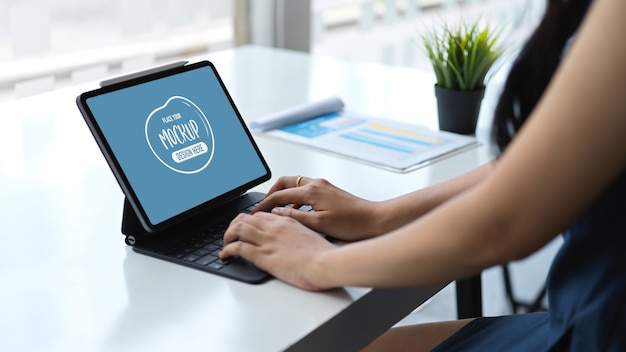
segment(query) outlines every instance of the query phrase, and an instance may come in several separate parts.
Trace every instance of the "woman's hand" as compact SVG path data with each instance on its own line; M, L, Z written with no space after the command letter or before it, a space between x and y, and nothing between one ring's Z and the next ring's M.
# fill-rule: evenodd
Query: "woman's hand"
M324 179L314 179L303 177L283 176L273 185L265 199L257 207L254 212L265 211L295 219L307 227L314 230L339 239L350 241L358 240L375 236L383 232L379 225L381 221L380 210L375 203L358 198L347 192L340 189ZM298 210L301 205L310 205L314 211L310 212ZM294 207L285 207L292 204Z
M307 228L295 220L290 218L258 211L255 215L239 214L231 223L224 236L224 248L219 256L224 259L233 256L240 256L252 262L259 268L268 272L278 278L295 286L309 290L320 290L330 288L320 284L315 278L319 276L319 261L323 254L337 248L317 233Z

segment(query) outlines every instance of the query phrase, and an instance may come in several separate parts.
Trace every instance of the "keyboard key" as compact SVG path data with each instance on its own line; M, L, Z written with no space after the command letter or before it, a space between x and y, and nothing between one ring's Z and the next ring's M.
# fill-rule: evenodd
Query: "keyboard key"
M202 248L210 252L212 252L216 250L220 249L220 246L218 246L214 244L209 244L205 246Z
M202 249L198 249L191 254L196 255L202 257L212 252L205 249L201 248Z
M223 268L225 266L215 261L207 265L207 267L218 270Z
M193 262L200 258L199 256L191 254L188 255L183 258L183 259L190 262Z
M212 231L205 234L206 238L210 240L211 242L214 240L219 239L223 237L223 235L222 233L218 233L217 230L212 230Z
M237 257L228 257L230 258L222 259L224 260L218 258L218 259L214 262L222 265L227 265L231 263L237 259L239 258Z
M218 258L218 257L211 255L207 255L197 260L195 263L201 265L205 266L217 260Z

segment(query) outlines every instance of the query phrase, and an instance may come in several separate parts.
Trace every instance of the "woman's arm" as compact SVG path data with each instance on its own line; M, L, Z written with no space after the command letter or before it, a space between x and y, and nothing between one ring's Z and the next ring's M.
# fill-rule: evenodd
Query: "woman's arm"
M392 199L385 201L379 203L380 229L381 233L387 233L407 224L424 215L444 203L477 185L487 178L493 169L496 162L497 161L493 160L475 169L454 178L414 192Z
M267 196L259 205L256 211L271 211L276 214L293 218L311 229L345 240L351 241L374 237L394 230L427 213L441 204L484 180L493 168L494 160L456 178L392 199L379 202L373 202L358 198L323 179L300 178L300 185L296 187L298 177L290 176L281 177L270 190ZM316 212L307 212L296 210L300 204L311 205ZM283 207L288 204L296 204L295 209L291 207Z
M526 125L502 157L490 177L474 189L447 203L420 219L386 236L322 252L312 266L303 269L314 287L321 288L343 285L376 286L403 286L445 281L467 276L495 264L525 257L542 246L573 222L626 168L626 43L621 36L626 30L626 2L618 0L595 0L570 51Z

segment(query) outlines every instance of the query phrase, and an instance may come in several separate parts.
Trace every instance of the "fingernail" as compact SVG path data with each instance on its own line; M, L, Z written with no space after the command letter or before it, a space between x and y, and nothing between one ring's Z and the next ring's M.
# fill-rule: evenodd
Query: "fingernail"
M271 213L279 215L281 215L283 210L281 209L283 208L273 208L271 211Z

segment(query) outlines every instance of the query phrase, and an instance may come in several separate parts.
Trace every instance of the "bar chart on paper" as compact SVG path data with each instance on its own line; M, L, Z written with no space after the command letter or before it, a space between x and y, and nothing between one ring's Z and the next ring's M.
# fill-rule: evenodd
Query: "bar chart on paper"
M425 135L396 128L378 123L370 123L359 129L338 135L342 138L361 143L385 150L402 154L407 157L432 147L446 143L446 140L435 137L430 137Z
M421 126L380 119L375 119L362 115L345 111L328 114L267 132L268 135L307 145L329 152L400 172L406 172L427 164L439 158L455 151L473 146L478 144L475 138L441 131L435 131Z

